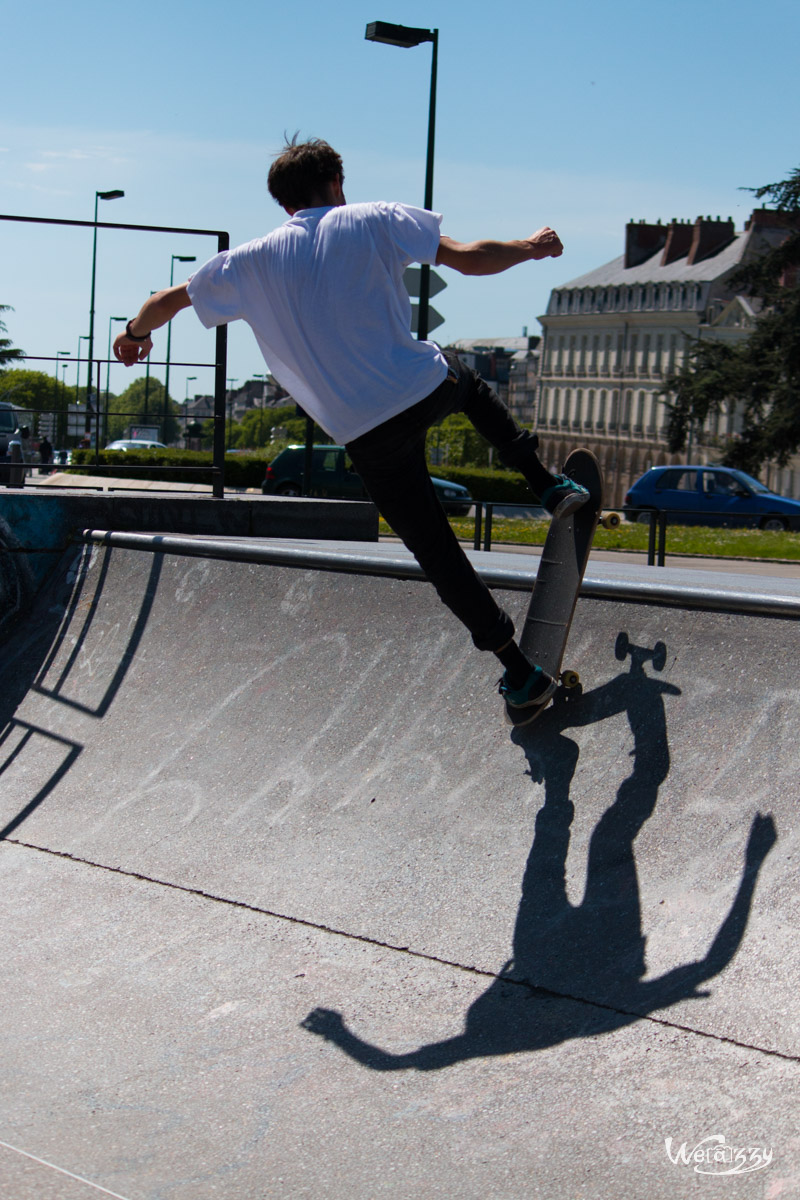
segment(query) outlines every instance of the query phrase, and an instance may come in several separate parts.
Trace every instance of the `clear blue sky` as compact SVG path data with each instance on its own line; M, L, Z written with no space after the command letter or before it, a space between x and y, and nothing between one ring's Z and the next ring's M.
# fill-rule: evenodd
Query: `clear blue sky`
M523 237L546 222L559 230L566 248L560 261L524 265L492 279L467 279L441 269L449 285L433 302L446 318L437 340L536 332L551 288L621 254L625 221L732 215L739 229L754 203L740 188L782 179L798 162L800 4L795 0L649 0L562 0L557 4L441 0L392 6L384 0L309 0L303 6L140 0L133 7L80 0L62 7L33 1L3 8L3 104L0 119L0 212L91 220L95 190L125 189L125 198L101 205L101 219L227 229L235 245L279 225L283 215L265 191L266 170L286 131L326 137L344 156L348 200L389 199L422 204L431 47L404 50L365 42L365 24L379 19L440 29L434 208L444 213L443 231L458 239ZM77 349L79 335L88 333L92 232L55 230L0 222L0 302L15 306L5 317L12 340L32 355ZM105 354L110 316L131 316L148 293L169 282L171 254L195 254L199 263L215 251L210 240L169 236L99 234L96 347ZM172 360L212 361L213 339L188 310L173 323ZM248 329L231 326L229 375L241 381L265 369ZM181 401L190 374L189 392L213 390L210 370L173 368L170 392ZM113 367L111 388L118 392L137 374ZM165 336L160 335L154 357L164 358Z

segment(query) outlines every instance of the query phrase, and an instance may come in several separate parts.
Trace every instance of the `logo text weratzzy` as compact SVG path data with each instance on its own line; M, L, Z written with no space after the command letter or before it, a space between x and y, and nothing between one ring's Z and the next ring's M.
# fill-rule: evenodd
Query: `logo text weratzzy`
M727 1143L725 1135L709 1135L693 1146L685 1142L680 1145L673 1145L673 1138L669 1137L665 1139L665 1148L670 1161L677 1165L692 1166L697 1173L719 1175L735 1175L753 1172L771 1165L773 1153L771 1148L756 1146L737 1146Z

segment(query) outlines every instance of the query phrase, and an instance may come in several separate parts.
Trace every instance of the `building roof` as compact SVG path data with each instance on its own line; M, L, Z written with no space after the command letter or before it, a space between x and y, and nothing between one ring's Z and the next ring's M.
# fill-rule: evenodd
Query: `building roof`
M688 253L662 266L662 248L636 266L626 267L624 255L553 289L557 291L641 284L707 282L717 279L739 265L743 260L752 241L757 238L760 246L779 244L786 236L786 230L759 226L734 234L733 240L715 252L690 265L688 261Z
M534 350L540 340L539 336L518 336L516 337L487 337L472 339L460 339L449 343L449 347L457 351L479 353L489 353L493 351L501 350L511 354L520 351Z

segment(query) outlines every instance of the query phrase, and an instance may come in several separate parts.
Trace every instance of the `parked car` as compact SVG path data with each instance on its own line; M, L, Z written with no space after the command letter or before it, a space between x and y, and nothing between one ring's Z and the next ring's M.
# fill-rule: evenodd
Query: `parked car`
M736 527L754 527L767 530L800 529L800 501L777 495L754 478L739 470L718 466L687 466L653 467L633 485L625 497L624 511L627 518L636 521L649 521L651 512L669 511L669 521L677 523Z
M337 445L314 445L313 450L310 490L313 495L342 499L367 499L362 480L349 461L344 447ZM304 445L292 445L281 451L268 466L261 490L266 495L300 496L302 490L305 450ZM462 485L431 476L435 490L446 511L454 515L467 515L473 502L468 489Z
M163 443L154 440L140 439L125 439L113 441L106 446L106 450L115 450L130 451L154 449L167 448Z

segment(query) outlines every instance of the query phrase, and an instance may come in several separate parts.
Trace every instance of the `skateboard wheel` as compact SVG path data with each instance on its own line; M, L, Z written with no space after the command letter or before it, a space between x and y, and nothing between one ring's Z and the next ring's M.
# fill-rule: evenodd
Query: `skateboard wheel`
M619 527L621 520L619 513L615 512L610 512L601 517L601 524L607 529L615 529Z
M666 664L667 654L667 649L664 642L660 641L655 644L653 652L653 667L659 672L663 670Z
M618 661L624 661L628 653L629 645L629 639L627 634L623 631L618 634L615 644L615 656Z
M580 678L577 672L573 670L567 670L562 673L561 680L563 686L568 689L576 688L580 683Z

